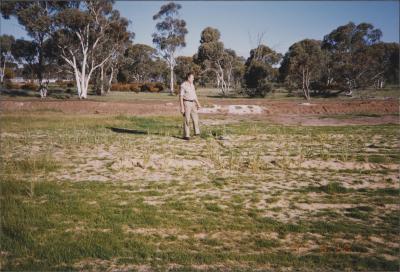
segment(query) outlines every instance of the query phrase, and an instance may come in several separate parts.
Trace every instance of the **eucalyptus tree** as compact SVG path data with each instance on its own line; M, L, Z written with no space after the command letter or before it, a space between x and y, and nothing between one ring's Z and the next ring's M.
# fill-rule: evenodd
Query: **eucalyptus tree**
M398 86L400 85L399 76L400 74L399 69L400 59L399 55L400 51L400 43L386 43L385 50L387 58L388 62L387 60L388 65L385 74L385 79L389 82L387 83L395 84Z
M232 75L233 87L236 88L240 88L241 84L242 85L245 72L246 68L245 64L246 60L243 56L237 56L234 61L233 66Z
M177 61L176 69L175 69L177 81L179 83L181 83L186 80L186 75L190 72L194 73L196 75L195 79L197 80L197 75L199 75L201 70L200 66L195 63L192 56L179 56L176 61Z
M24 74L30 78L33 78L32 75L42 75L42 79L39 83L38 89L40 93L41 98L46 98L47 94L47 90L49 79L52 75L54 76L53 70L56 63L56 57L54 53L54 44L52 39L46 40L40 47L41 55L38 51L38 46L34 40L17 39L13 45L11 49L11 53L14 60L20 65L25 66L25 72ZM39 64L38 60L40 54L43 60Z
M305 39L291 45L282 62L280 73L284 80L293 83L296 88L301 88L304 96L308 101L310 98L310 86L313 81L318 81L320 78L321 66L323 57L321 47L321 42L317 40Z
M143 44L130 44L125 51L123 57L123 63L121 69L122 72L126 74L127 81L140 82L148 81L155 67L155 61L157 58L157 50L149 45Z
M113 1L105 0L94 1L94 0L81 1L78 7L65 9L56 16L56 30L55 37L59 50L60 57L70 67L70 73L74 75L79 98L83 99L87 98L89 83L94 72L115 56L119 54L119 50L118 46L110 46L110 41L116 44L126 41L127 36L124 31L115 32L115 14L112 7ZM126 28L125 23L122 23L122 28Z
M202 73L207 75L211 71L215 76L217 85L223 96L227 95L230 90L233 79L233 73L239 59L234 50L224 48L224 44L220 39L221 34L218 29L210 27L206 27L201 33L200 45L194 61L202 67Z
M155 81L165 83L163 84L168 85L168 80L170 77L170 72L168 64L163 58L156 58L153 63L150 72L150 78L154 80Z
M107 38L107 42L99 43L99 49L95 56L95 57L99 62L112 52L111 57L98 68L95 70L93 75L94 87L95 92L99 95L103 95L109 93L111 89L111 85L114 78L117 75L118 71L123 64L125 50L132 44L132 40L134 37L134 33L132 33L127 30L129 22L126 18L120 16L119 10L112 10L108 19L109 23L109 27L105 31L105 35Z
M392 42L392 43L379 42L379 43L374 44L368 48L368 62L364 65L369 65L370 69L368 72L370 82L375 88L379 89L383 88L386 82L399 85L399 60L400 44Z
M1 35L0 38L0 82L3 83L5 73L6 69L6 63L12 61L12 57L11 50L15 42L15 38L11 35Z
M376 28L372 24L366 23L361 23L357 25L350 21L348 24L340 26L324 37L322 43L322 48L331 54L331 60L330 65L334 75L333 79L336 85L342 90L346 90L348 95L351 95L353 90L368 85L371 77L371 67L367 63L371 61L368 47L380 42L382 34L381 30Z
M156 24L156 32L152 34L153 42L156 46L158 50L160 55L167 61L170 71L170 90L171 94L174 94L174 69L176 65L176 56L177 50L186 46L185 36L188 32L185 21L179 18L179 11L182 7L181 5L173 2L171 2L164 5L162 5L158 13L153 16L153 20L159 20Z
M46 48L50 44L49 40L51 39L54 32L54 19L57 14L64 9L73 7L78 5L78 1L2 1L1 6L1 11L3 18L8 19L11 17L17 18L19 24L23 26L27 33L32 39L30 46L35 48L30 52L36 54L30 58L34 61L28 65L31 67L35 66L34 73L35 73L39 83L39 89L43 89L44 85L45 67L53 61L50 57L51 54L46 56Z
M283 56L265 45L261 44L254 49L250 50L250 55L245 64L244 79L245 92L251 96L264 96L269 89L269 83L276 78L276 72L273 66L277 65L280 61Z

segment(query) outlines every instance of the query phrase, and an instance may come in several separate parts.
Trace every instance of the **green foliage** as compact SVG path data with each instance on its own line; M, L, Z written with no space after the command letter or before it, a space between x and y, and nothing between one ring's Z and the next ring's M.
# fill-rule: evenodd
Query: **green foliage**
M39 89L39 86L35 83L31 82L30 82L23 84L20 88L22 89L35 90L35 91Z
M257 61L253 61L247 68L244 76L245 78L245 83L248 88L252 88L254 89L259 87L260 86L260 82L264 80L267 77L268 73L268 69L267 65L261 62Z
M371 51L378 48L373 45L379 44L382 34L381 30L374 28L373 24L365 23L361 23L357 25L350 21L348 24L340 26L325 36L322 42L322 49L330 53L326 67L331 71L335 86L340 89L346 90L351 94L352 90L358 88L367 86L372 84L371 80L377 79L377 75L385 70L381 65L384 65L384 62L378 60ZM373 63L376 59L378 63Z
M164 90L164 86L162 83L158 82L145 82L143 83L132 83L128 84L116 83L112 84L111 90L113 91L132 92L160 92Z
M171 93L177 91L174 87L174 68L176 64L175 53L178 49L186 46L185 37L188 32L185 21L179 18L179 11L182 7L181 5L173 2L171 2L161 6L159 12L153 16L153 20L158 20L156 26L157 32L152 34L153 42L156 46L162 56L167 62L169 67L170 73L170 89Z
M277 72L272 66L277 64L281 60L282 56L278 53L266 46L261 44L257 48L250 50L250 56L247 60L245 64L243 87L241 93L245 94L251 97L265 97L268 92L271 91L271 81L276 80L276 76Z
M200 66L196 64L193 60L193 57L178 56L176 60L177 64L175 68L176 79L178 83L179 84L183 83L186 79L186 75L190 72L194 73L195 77L195 81L199 81L197 77L201 75L201 70Z
M280 79L293 84L299 88L301 87L303 94L306 99L310 99L311 82L318 81L321 75L323 55L321 49L320 41L315 40L305 39L290 46L289 51L285 55L280 70Z

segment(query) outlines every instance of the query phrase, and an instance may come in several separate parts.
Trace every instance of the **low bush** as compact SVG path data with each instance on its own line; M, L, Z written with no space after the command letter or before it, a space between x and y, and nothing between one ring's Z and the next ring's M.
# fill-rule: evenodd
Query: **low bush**
M118 91L125 92L134 91L130 89L131 85L131 84L114 83L111 87L111 91Z
M141 88L141 84L139 83L130 83L132 84L128 84L130 85L129 90L135 92L140 92Z
M149 83L144 83L141 87L141 91L146 92L159 92L163 90L164 88L163 84L159 83L151 82L147 82Z
M14 83L8 80L7 79L4 83L4 87L7 89L20 89L20 85L16 83Z
M66 87L71 88L75 86L75 82L73 81L68 81L58 80L57 79L56 84L61 87Z
M24 84L19 88L23 89L32 90L37 90L39 89L39 85L35 83L31 82L28 82Z
M116 83L112 84L111 91L132 92L159 92L163 90L165 88L163 84L159 82L147 82L143 83Z

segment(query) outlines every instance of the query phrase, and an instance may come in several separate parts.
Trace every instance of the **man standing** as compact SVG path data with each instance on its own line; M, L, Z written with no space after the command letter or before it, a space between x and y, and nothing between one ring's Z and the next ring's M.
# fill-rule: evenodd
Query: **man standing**
M180 89L179 97L180 101L180 110L184 117L184 139L189 141L190 137L190 119L192 119L194 127L195 132L195 136L199 135L200 133L197 110L201 107L196 94L195 88L193 83L194 79L194 73L188 73L186 77L186 81L181 84Z

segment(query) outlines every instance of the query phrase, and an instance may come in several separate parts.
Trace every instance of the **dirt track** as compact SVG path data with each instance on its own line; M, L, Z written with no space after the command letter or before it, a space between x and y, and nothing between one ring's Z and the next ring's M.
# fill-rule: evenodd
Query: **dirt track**
M260 107L264 110L259 114L247 115L241 116L244 118L251 118L255 117L269 120L277 123L310 125L363 124L398 123L399 101L395 99L385 100L326 100L320 101L316 100L306 104L305 101L282 101L259 99L206 99L202 101L204 106L211 108L215 105L218 105L218 110L211 113L203 113L202 115L218 114L219 115L231 116L226 109L231 105L251 105ZM0 112L5 113L14 113L24 111L40 111L44 110L57 111L69 114L107 114L152 115L177 115L179 114L177 101L172 102L156 100L141 100L130 102L107 102L70 100L68 101L53 101L55 100L43 101L34 100L26 101L2 100L0 103ZM319 118L319 116L332 115L338 114L369 114L386 115L384 116L362 116L355 118L343 120L339 120L327 118Z

